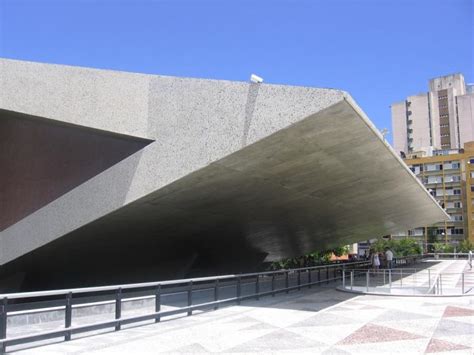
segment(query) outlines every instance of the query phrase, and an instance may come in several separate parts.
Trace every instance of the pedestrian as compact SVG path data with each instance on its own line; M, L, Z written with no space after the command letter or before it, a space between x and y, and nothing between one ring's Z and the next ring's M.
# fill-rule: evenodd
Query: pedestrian
M385 255L385 256L387 263L387 267L388 269L392 269L393 265L392 266L393 258L393 252L388 248L386 248Z
M380 266L380 259L378 253L374 251L372 255L372 265L374 270L378 270Z

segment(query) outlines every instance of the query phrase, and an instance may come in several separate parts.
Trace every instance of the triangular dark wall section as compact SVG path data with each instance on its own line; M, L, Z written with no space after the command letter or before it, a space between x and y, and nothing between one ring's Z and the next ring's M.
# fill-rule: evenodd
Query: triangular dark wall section
M150 143L150 140L127 136L41 118L4 110L0 110L0 232L86 181L141 149Z

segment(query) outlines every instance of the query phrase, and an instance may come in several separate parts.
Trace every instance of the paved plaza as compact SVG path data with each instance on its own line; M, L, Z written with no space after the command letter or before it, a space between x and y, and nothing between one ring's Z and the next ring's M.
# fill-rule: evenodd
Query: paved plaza
M156 324L152 323L129 326L118 332L107 331L102 334L75 336L71 342L62 342L25 349L10 347L11 351L17 350L22 354L113 354L198 353L281 353L363 354L388 353L418 354L429 353L474 354L474 296L454 297L405 297L362 295L351 294L337 291L332 284L270 297L265 297L258 301L248 301L239 306L230 306L214 311L202 312L191 317L181 317ZM460 262L445 261L444 265L450 269Z

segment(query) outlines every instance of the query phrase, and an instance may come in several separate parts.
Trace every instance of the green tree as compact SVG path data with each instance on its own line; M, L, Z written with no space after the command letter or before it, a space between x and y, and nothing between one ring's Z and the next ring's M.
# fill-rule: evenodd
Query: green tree
M467 239L466 239L462 241L459 246L459 251L465 253L469 252L470 250L474 250L474 244L470 241Z

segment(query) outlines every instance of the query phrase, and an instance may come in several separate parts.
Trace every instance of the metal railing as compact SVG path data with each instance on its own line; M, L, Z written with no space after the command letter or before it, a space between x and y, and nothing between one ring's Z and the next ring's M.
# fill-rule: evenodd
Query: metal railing
M434 253L430 253L424 254L428 257L432 257L436 259L440 259L438 258L445 259L468 259L469 255L468 253L457 252L453 253L440 253L432 252Z
M466 283L467 273L455 273L445 272L439 273L434 270L428 269L421 270L417 269L405 269L360 270L354 269L349 271L343 270L342 283L342 289L352 291L363 293L367 293L399 295L433 295L446 296L474 294L474 290L470 283ZM472 280L474 284L474 276Z
M358 262L342 263L294 269L242 274L195 278L167 281L97 287L4 294L0 295L0 355L6 351L6 347L49 339L63 337L65 341L71 340L72 335L107 328L112 328L118 331L125 325L150 320L158 322L164 317L184 313L190 316L195 310L210 309L216 309L223 304L233 303L240 304L242 300L255 299L265 296L274 296L278 293L296 290L318 284L341 279L347 270L357 267L369 266L370 262L364 261ZM12 337L7 336L8 317L24 312L39 310L44 311L64 311L64 326L60 329ZM73 326L73 308L88 306L111 302L115 303L114 319L90 324ZM137 298L154 298L154 312L126 317L122 315L122 303ZM186 301L184 306L168 310L162 310L162 297L179 294L185 295ZM210 291L212 295L210 300L206 300L200 303L195 303L197 292Z

